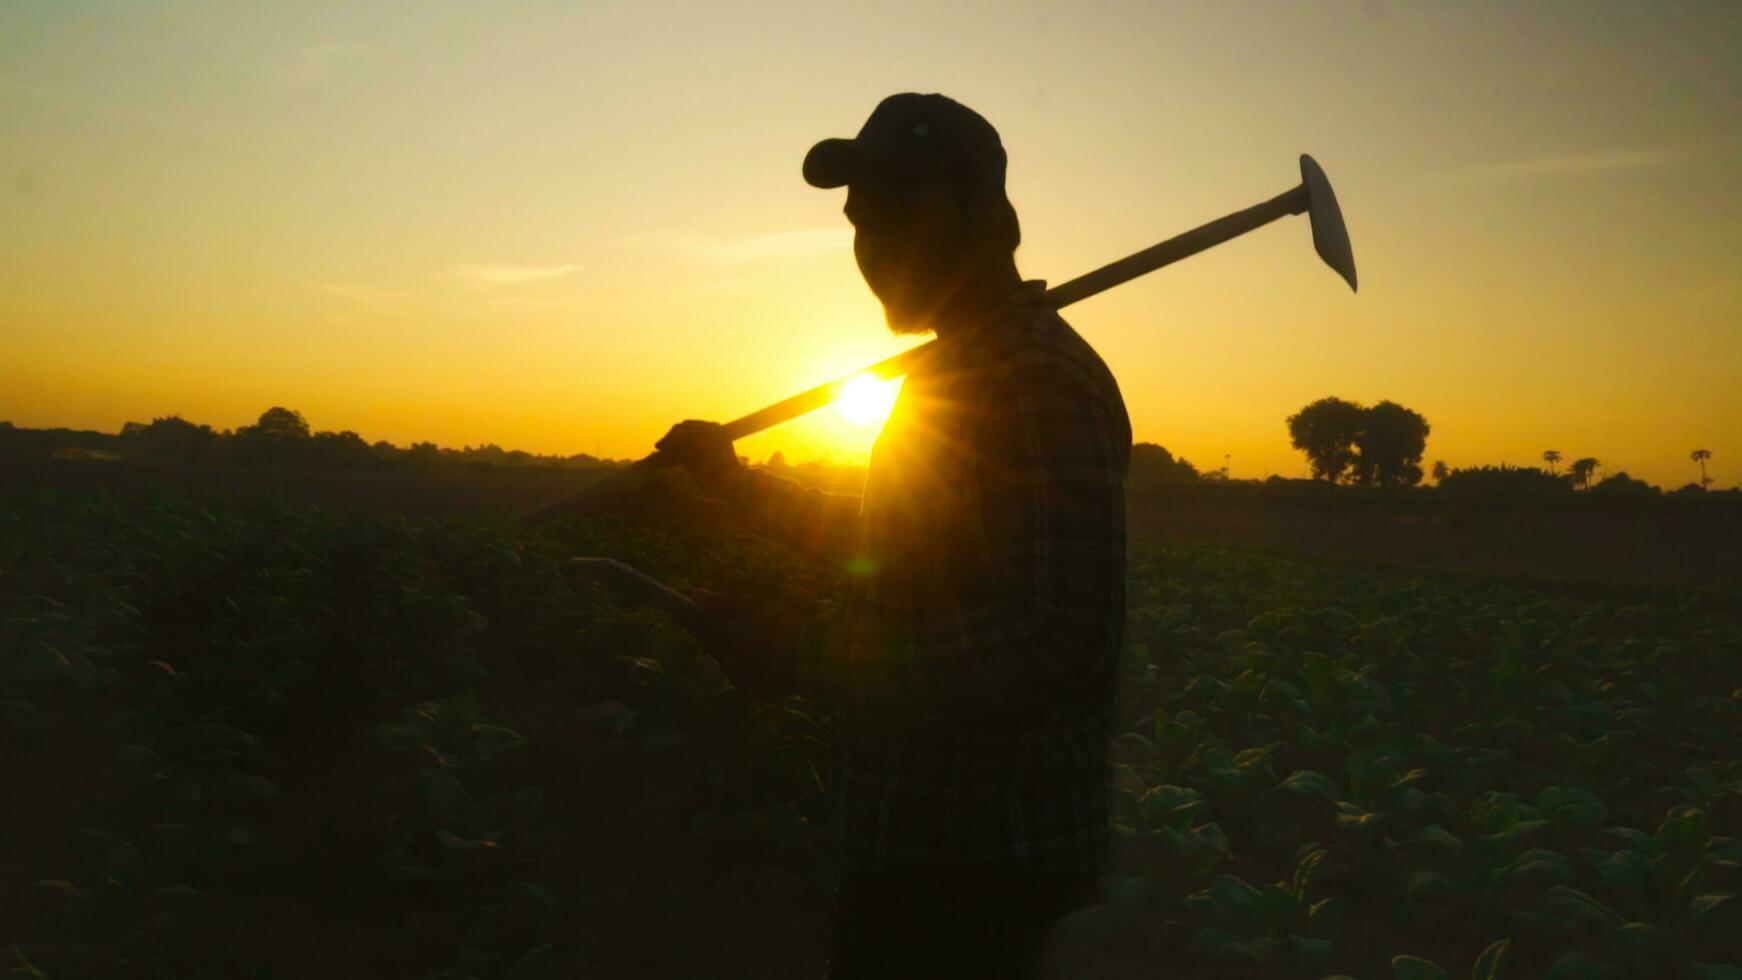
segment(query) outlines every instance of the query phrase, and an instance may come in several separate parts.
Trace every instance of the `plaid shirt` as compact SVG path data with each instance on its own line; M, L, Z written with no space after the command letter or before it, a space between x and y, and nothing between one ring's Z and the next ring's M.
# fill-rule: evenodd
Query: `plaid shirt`
M834 817L847 871L966 864L1094 873L1104 872L1109 844L1107 793L1114 675L1123 635L1126 548L1124 487L1132 436L1121 395L1106 365L1044 299L1044 282L1028 281L981 326L944 339L908 378L873 452L863 499L815 491L758 471L742 483L734 501L746 521L845 565L852 582L844 621L808 626L799 650L799 691L836 709L831 768Z

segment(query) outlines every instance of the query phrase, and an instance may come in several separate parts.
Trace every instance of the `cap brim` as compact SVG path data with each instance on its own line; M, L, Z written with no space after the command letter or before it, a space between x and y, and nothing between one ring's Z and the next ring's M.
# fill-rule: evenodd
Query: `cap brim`
M818 188L837 188L849 184L862 167L862 154L855 141L849 139L834 138L821 141L811 148L803 161L803 176L807 183Z

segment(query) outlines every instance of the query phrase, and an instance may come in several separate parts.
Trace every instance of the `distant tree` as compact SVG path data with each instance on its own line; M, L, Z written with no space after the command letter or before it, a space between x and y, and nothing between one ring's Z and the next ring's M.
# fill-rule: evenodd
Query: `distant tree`
M1338 481L1351 469L1357 457L1356 444L1361 433L1365 409L1358 404L1327 396L1310 404L1286 419L1293 447L1306 453L1315 479Z
M380 462L380 458L367 442L356 433L348 430L341 432L319 432L312 437L306 459L309 465L329 469L351 469L366 468Z
M1707 489L1699 484L1690 482L1669 493L1668 495L1678 497L1703 497L1707 496Z
M1590 492L1610 496L1649 496L1661 494L1660 488L1631 477L1624 471L1619 471L1590 487Z
M1449 468L1444 460L1438 460L1434 462L1432 469L1432 477L1437 484L1445 480L1450 472Z
M1358 453L1353 465L1354 483L1366 486L1406 487L1418 484L1423 476L1420 464L1431 427L1423 415L1387 399L1365 410L1356 442Z
M1597 468L1601 465L1598 459L1587 457L1574 460L1568 468L1574 482L1584 489L1589 490L1591 486L1591 478Z
M299 412L280 407L273 407L262 413L255 425L238 428L231 442L231 452L236 460L251 464L274 463L293 463L305 461L312 445L312 437L307 422Z
M772 470L781 471L788 469L789 465L782 451L775 451L769 458L766 464L767 468Z
M468 462L484 463L496 465L504 465L508 463L506 451L494 443L488 443L475 448L467 447L461 451L461 458Z
M1190 482L1199 479L1200 474L1193 464L1182 458L1177 458L1157 443L1141 442L1132 446L1128 479L1133 485Z
M1315 480L1343 481L1362 486L1414 486L1423 478L1420 463L1431 427L1422 415L1388 399L1370 408L1332 396L1313 402L1287 420L1293 446L1307 454Z
M1690 455L1690 459L1699 464L1701 473L1700 486L1702 490L1709 488L1711 481L1707 475L1705 462L1712 457L1711 451L1706 449L1696 449Z
M133 421L125 424L120 434L121 440L131 448L142 452L193 459L204 458L212 452L220 436L207 425L196 425L175 415L155 419L147 426Z
M440 465L444 460L443 453L439 446L431 442L425 441L412 444L405 452L405 458L413 464L423 466Z
M1568 480L1535 467L1511 467L1503 464L1499 466L1485 466L1455 469L1439 480L1439 488L1449 494L1488 495L1551 495L1571 493L1571 485Z
M1561 460L1562 456L1561 451L1551 449L1543 452L1542 457L1549 465L1549 471L1551 475L1556 475L1555 465Z
M310 427L300 412L280 407L273 407L264 412L259 418L254 428L265 437L279 439L307 439L311 437Z

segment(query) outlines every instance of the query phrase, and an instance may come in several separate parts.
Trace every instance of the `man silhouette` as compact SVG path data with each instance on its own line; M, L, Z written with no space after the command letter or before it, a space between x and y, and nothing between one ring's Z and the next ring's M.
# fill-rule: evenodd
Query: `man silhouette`
M1119 388L1101 360L1044 299L1044 282L1021 280L1013 260L1020 228L1004 189L1006 156L994 127L975 112L941 95L899 94L880 102L856 137L819 142L804 159L804 178L821 189L845 186L857 264L896 333L936 331L935 354L910 372L873 451L863 497L822 493L741 465L716 423L680 423L658 444L751 527L782 538L848 571L850 596L840 622L804 622L761 603L737 608L708 646L738 687L756 695L805 694L833 708L832 813L844 860L829 971L831 979L1037 976L1050 923L1093 899L1109 852L1107 788L1115 663L1122 644L1125 562L1124 484L1132 441Z

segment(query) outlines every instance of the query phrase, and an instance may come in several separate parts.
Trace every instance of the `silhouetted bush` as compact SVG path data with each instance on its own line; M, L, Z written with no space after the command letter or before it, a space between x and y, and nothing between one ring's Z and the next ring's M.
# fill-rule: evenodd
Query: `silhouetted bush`
M1183 458L1177 458L1158 443L1140 442L1132 446L1128 482L1134 485L1189 482L1199 479L1200 475L1195 466Z
M385 461L355 432L317 432L310 440L306 450L307 464L316 468L331 469L361 469L384 465Z
M127 422L118 436L126 449L193 460L206 460L216 451L219 435L208 425L196 425L175 415L155 419L149 424Z
M1456 495L1569 495L1573 492L1570 480L1563 476L1553 475L1542 469L1531 467L1514 467L1503 464L1497 466L1486 466L1452 469L1438 484L1440 491Z
M1591 487L1589 492L1609 496L1631 496L1635 497L1660 495L1661 489L1644 481L1630 477L1625 471L1620 471L1600 481Z

